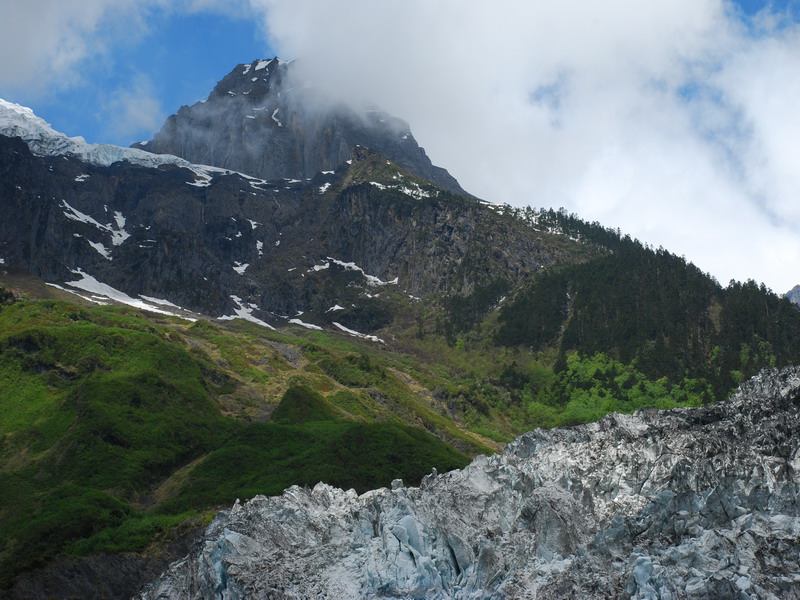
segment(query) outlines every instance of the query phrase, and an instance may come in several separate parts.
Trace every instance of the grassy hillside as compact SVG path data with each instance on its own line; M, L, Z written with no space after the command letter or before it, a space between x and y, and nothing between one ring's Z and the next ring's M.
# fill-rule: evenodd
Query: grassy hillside
M0 277L0 585L7 586L18 572L47 563L55 556L143 550L164 532L206 518L218 507L259 494L277 494L292 484L309 485L322 481L361 492L401 478L413 485L434 467L441 471L461 467L475 454L492 452L524 430L591 422L612 411L631 412L639 408L690 406L722 399L742 380L763 367L800 362L800 310L755 283L731 283L726 289L679 257L644 246L615 232L556 211L507 214L543 231L583 241L588 249L579 261L543 270L517 288L501 277L474 288L468 295L432 296L411 303L401 290L386 289L347 324L379 330L384 345L294 326L275 332L248 322L191 322L121 307L91 305L20 274Z
M276 494L292 484L311 485L321 481L362 492L401 477L414 484L434 466L442 471L464 466L468 454L492 450L479 436L461 431L453 422L440 416L385 366L370 357L366 349L336 338L326 348L324 335L312 341L291 335L273 334L250 324L235 324L225 329L210 323L148 317L132 309L117 307L86 307L56 300L29 300L12 302L6 291L0 314L0 527L0 572L5 585L17 571L42 564L55 554L142 549L156 533L204 510L262 493Z

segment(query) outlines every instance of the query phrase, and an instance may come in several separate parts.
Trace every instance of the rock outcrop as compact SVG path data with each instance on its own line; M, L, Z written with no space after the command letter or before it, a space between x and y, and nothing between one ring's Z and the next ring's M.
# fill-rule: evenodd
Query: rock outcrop
M701 408L661 412L648 408L631 416L611 415L592 425L529 432L508 445L503 455L476 458L465 470L427 476L419 488L406 488L400 483L361 495L319 484L313 490L291 487L280 497L258 497L220 513L191 553L142 591L140 599L351 599L374 598L479 599L634 598L781 599L800 598L800 367L761 373L744 384L730 401Z
M791 290L787 292L784 296L794 303L800 306L800 285L795 285Z
M353 147L358 145L373 149L415 175L451 192L468 195L445 169L433 165L423 149L416 142L407 123L383 111L368 107L359 111L320 92L299 73L295 62L287 63L275 58L238 65L219 82L206 100L184 107L170 117L152 140L134 146L151 152L177 155L195 163L214 165L270 180L282 178L306 179L326 170L334 170L348 160Z
M213 167L190 164L176 157L120 148L115 153L59 134L24 108L0 109L10 125L5 130L16 137L0 136L0 258L7 267L21 269L50 282L108 298L109 294L149 310L172 311L178 307L215 317L235 315L275 324L302 312L315 312L310 324L333 327L326 310L335 305L360 309L382 283L418 298L435 293L469 295L476 287L501 279L513 285L544 266L573 261L578 242L534 230L476 200L457 196L411 175L376 152L358 146L337 170L320 173L310 180L265 180ZM334 318L351 328L376 329L378 321L351 320L341 311ZM145 298L156 298L160 303L141 304Z

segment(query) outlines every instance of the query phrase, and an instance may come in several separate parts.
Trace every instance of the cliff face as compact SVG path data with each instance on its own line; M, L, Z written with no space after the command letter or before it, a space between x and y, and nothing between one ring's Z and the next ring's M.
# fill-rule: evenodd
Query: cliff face
M800 306L800 285L797 285L784 295L790 300L796 304Z
M247 313L267 323L305 310L321 316L314 323L322 326L326 310L336 304L348 307L368 297L370 288L386 285L418 297L434 293L470 294L476 287L499 278L512 284L548 265L571 260L570 241L536 231L473 200L454 195L413 176L373 151L359 147L338 170L320 173L310 180L259 180L234 172L180 162L149 167L124 160L108 165L85 162L80 155L34 156L23 141L0 136L0 254L6 265L30 272L48 281L97 293L100 283L133 297L140 295L166 300L183 308L213 316Z
M357 111L344 104L325 97L303 80L294 63L285 63L276 58L239 65L220 81L206 100L181 109L169 118L154 139L134 146L151 152L173 154L193 162L231 169L266 179L290 178L305 179L325 170L333 170L349 159L352 148L358 144L375 150L415 175L451 192L467 195L458 183L445 169L434 166L415 140L407 123L380 110L368 109Z
M139 599L251 598L457 598L461 599L528 598L797 598L800 594L800 448L800 367L761 373L742 386L729 402L702 408L662 412L647 409L632 416L611 415L592 425L527 433L509 445L503 455L478 458L464 470L427 476L419 488L405 488L401 483L361 495L320 484L311 490L292 487L280 497L258 497L220 513L191 553L143 591Z

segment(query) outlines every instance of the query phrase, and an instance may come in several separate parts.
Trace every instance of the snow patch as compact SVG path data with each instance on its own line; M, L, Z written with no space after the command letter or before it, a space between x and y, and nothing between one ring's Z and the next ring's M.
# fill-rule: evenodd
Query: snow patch
M342 331L352 336L371 341L380 343L385 344L385 341L375 336L371 335L364 334L350 329L344 326L337 322L333 322L333 325Z
M328 269L331 263L342 267L347 271L356 271L361 273L366 279L368 285L372 287L388 285L397 285L399 280L397 277L395 279L388 281L383 281L375 276L365 273L363 269L352 262L345 262L330 257L326 257L326 262L320 265L315 265L306 272L318 271Z
M105 296L101 296L87 295L81 292L74 290L65 288L62 286L52 283L46 282L46 285L77 296L87 301L103 306L109 305L109 302L102 300L109 300Z
M179 306L166 300L147 296L140 294L139 293L139 297L148 302L159 305L172 307L177 309L184 310Z
M213 178L209 177L200 176L194 180L190 182L186 182L188 185L196 187L208 187L212 184L212 179Z
M365 273L363 269L352 262L345 262L330 258L329 259L333 263L343 267L346 270L351 270L361 272L367 280L368 285L373 286L394 285L398 285L399 277L389 281L383 281L377 277Z
M289 323L299 325L308 329L315 330L322 330L323 328L319 326L301 321L302 320L295 318L289 319Z
M252 315L253 310L258 309L258 306L254 304L249 304L245 306L241 298L235 295L231 295L230 297L237 306L234 310L235 315L224 316L218 317L218 320L232 320L236 318L240 318L265 327L274 331L275 328L263 321L257 318Z
M262 188L258 185L262 185L267 182L257 182L251 181L249 182L252 188L262 192L267 191Z
M415 182L411 182L410 185L414 187L401 186L397 189L403 193L417 199L429 198L434 195L430 191L424 190Z
M279 111L279 108L277 108L271 113L271 118L279 127L283 127L283 125L281 121L276 116Z
M385 190L386 188L386 186L380 183L371 181L370 184L378 188L378 189Z
M234 265L233 269L240 275L244 275L245 272L249 265L248 263L241 263L237 261L234 261Z
M270 60L259 60L256 65L254 70L257 71L261 70L267 67L272 61L272 59L268 59Z
M335 173L335 171L322 171L321 173L325 175L331 175Z
M319 187L319 192L320 194L324 194L331 186L331 183L325 183L325 184Z
M131 236L124 228L126 220L122 213L115 211L114 218L117 226L116 230L111 224L102 224L90 216L85 214L71 206L65 200L61 200L62 208L67 209L63 214L68 218L75 221L92 225L101 230L110 233L111 237L111 241L114 246L119 246Z
M256 247L258 254L259 257L263 256L263 247L264 245L262 241L258 240L256 242Z
M105 247L102 243L96 242L98 243L92 242L87 239L88 244L100 254L108 260L112 260L112 257L109 251Z
M254 231L260 223L249 219L245 219L251 224L251 227Z
M117 225L117 230L123 230L126 223L126 219L121 212L115 210L113 217Z
M250 71L251 69L251 65L249 64L247 65L245 65L245 69L244 70L241 74L243 75L247 75Z
M4 258L0 258L0 265L5 264L5 260Z
M83 182L91 176L87 174L81 174L74 179L75 182Z
M337 304L333 306L326 310L326 313L338 311L343 310L345 310L345 308Z
M64 215L68 218L75 221L93 225L100 229L107 230L109 226L101 224L93 218L79 211L67 203L66 201L62 200L63 208L67 209Z
M196 321L196 319L165 310L143 300L131 297L120 291L99 281L79 268L71 270L74 274L79 275L81 279L74 281L65 282L65 285L87 292L93 295L85 299L102 304L102 300L111 300L143 310L171 316L175 316L190 321ZM84 297L82 294L64 288L60 288Z

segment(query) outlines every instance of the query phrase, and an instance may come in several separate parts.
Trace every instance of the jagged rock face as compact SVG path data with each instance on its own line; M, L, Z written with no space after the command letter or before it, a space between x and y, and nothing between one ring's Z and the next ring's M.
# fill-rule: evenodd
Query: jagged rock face
M375 150L414 174L454 193L467 194L445 169L434 166L415 140L407 123L378 110L356 111L344 104L327 98L305 83L297 72L296 63L285 63L276 58L239 65L218 83L207 99L190 107L183 107L168 119L152 141L133 145L151 152L177 155L195 163L223 167L266 179L290 178L303 179L312 177L321 171L335 169L349 159L353 146L360 145Z
M489 599L512 598L635 598L780 599L800 597L800 367L761 373L742 386L729 402L702 408L660 412L651 408L631 416L611 415L595 424L525 434L509 445L502 456L479 457L464 470L426 477L419 488L404 488L401 483L361 495L320 484L311 490L292 487L280 497L258 497L220 513L192 552L141 593L141 600L214 598L235 599L364 598Z
M360 147L338 171L321 173L311 179L266 181L231 172L179 162L147 166L120 160L109 165L84 162L85 155L34 156L22 140L0 136L0 256L7 267L22 269L51 282L85 284L94 280L132 296L143 295L168 301L186 309L212 316L246 314L273 324L300 311L313 311L306 322L326 327L327 309L335 305L359 308L382 283L417 297L435 293L469 294L477 286L500 276L515 284L544 266L572 260L563 240L533 230L475 200L459 197L430 185L425 189L380 155ZM382 168L387 184L369 181Z
M800 306L800 285L797 285L784 295L784 296L794 303Z

